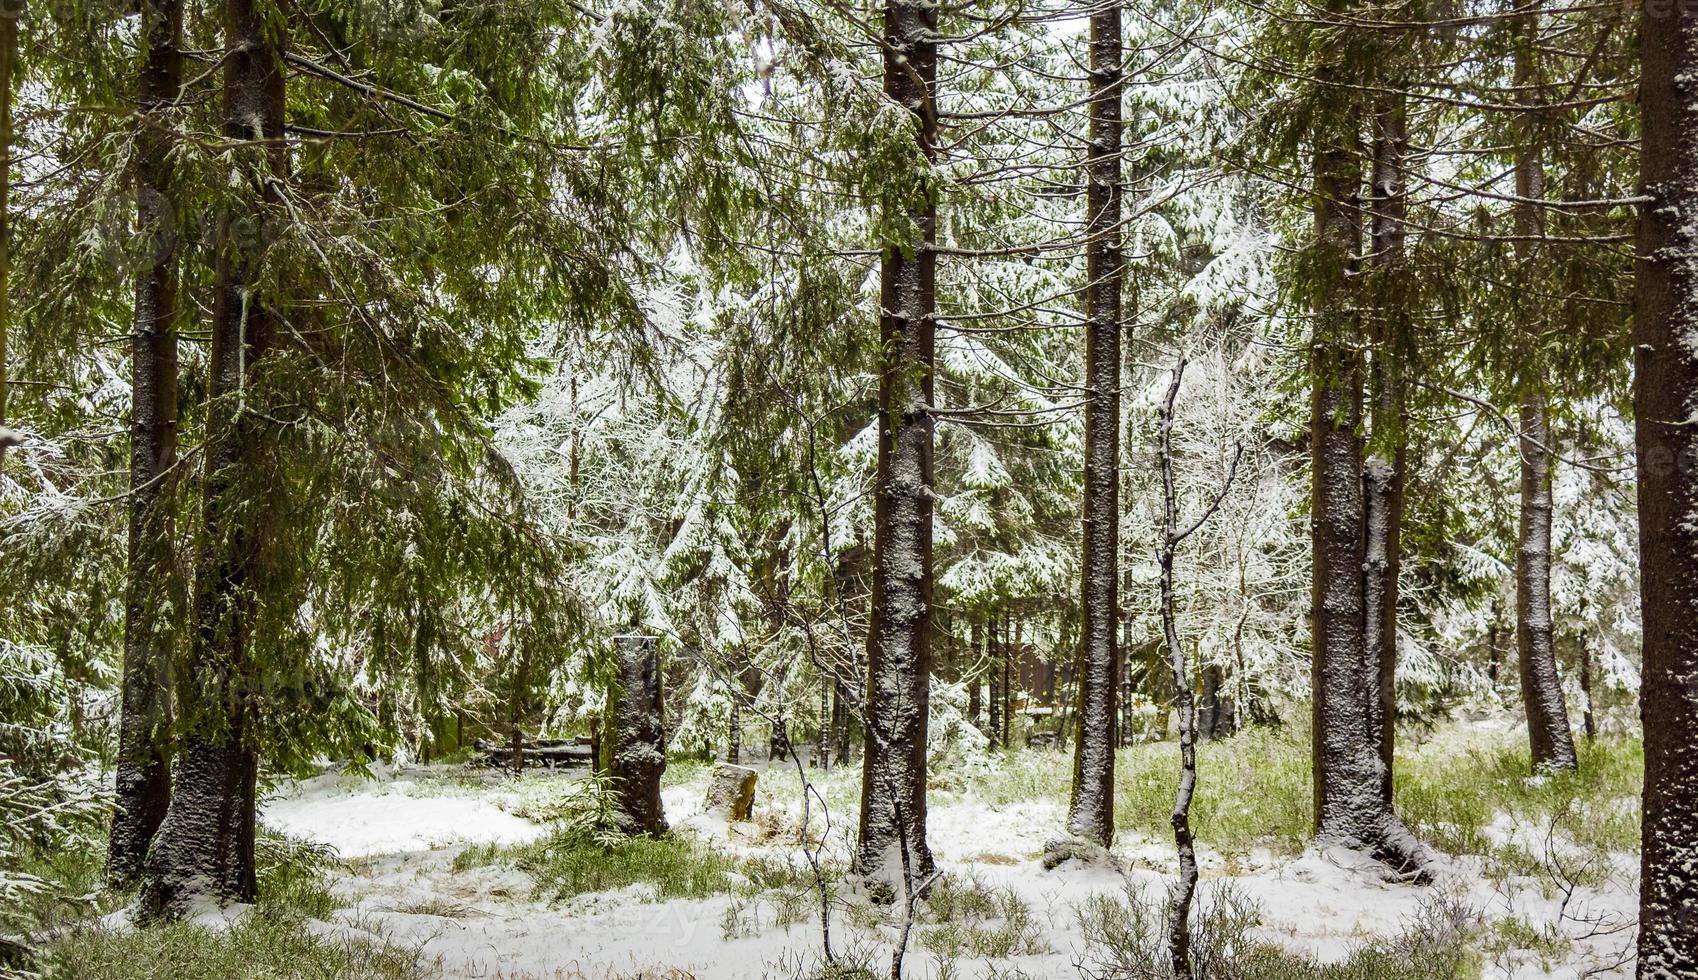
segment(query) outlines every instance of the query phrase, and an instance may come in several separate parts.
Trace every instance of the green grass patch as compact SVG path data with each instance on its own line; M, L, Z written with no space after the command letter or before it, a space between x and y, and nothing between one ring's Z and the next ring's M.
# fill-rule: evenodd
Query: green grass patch
M1010 887L991 887L971 877L945 876L929 891L921 911L918 938L920 946L946 961L964 957L1002 959L1014 956L1039 955L1050 952L1051 948L1030 906Z
M1551 774L1534 774L1524 739L1511 733L1478 739L1463 745L1432 744L1400 758L1396 775L1398 804L1406 822L1416 834L1447 853L1486 855L1488 873L1498 876L1555 874L1593 884L1609 873L1610 855L1636 851L1639 845L1639 793L1643 770L1643 748L1638 740L1613 736L1579 744L1579 771ZM1516 831L1516 841L1502 840L1505 829Z
M178 980L229 980L233 978L347 978L351 980L412 980L436 975L433 963L425 961L419 953L382 942L325 938L306 931L302 917L286 909L260 906L227 931L216 932L191 924L175 924L122 933L93 928L77 929L51 944L41 965L46 977L70 980L150 980L166 976Z
M357 980L408 980L436 975L435 966L415 952L373 938L316 935L306 927L309 919L327 919L340 905L330 889L331 874L342 866L330 849L262 829L255 844L260 893L259 902L228 929L214 930L185 922L120 932L94 925L93 915L114 908L133 897L99 892L103 848L80 850L55 857L61 881L86 884L91 896L58 910L58 921L40 916L55 932L40 948L34 968L46 977L79 980L150 980L159 976L185 980L226 980L230 978L353 978Z
M1524 737L1510 732L1443 738L1399 753L1395 778L1398 809L1418 836L1446 853L1484 855L1508 867L1527 865L1487 833L1496 820L1543 833L1553 827L1569 843L1596 857L1636 850L1639 837L1637 798L1644 764L1639 741L1615 736L1581 743L1579 772L1534 776ZM1252 729L1198 746L1198 784L1190 815L1199 842L1232 856L1261 845L1282 856L1299 853L1313 833L1311 750L1306 725ZM1171 837L1170 816L1178 769L1178 744L1169 740L1119 749L1116 767L1116 831L1162 840ZM1065 806L1070 792L1071 769L1055 751L1038 749L995 754L991 771L973 781L973 797L1001 806L1038 799Z
M1259 844L1287 854L1301 851L1312 830L1312 800L1307 733L1296 729L1250 728L1231 738L1204 743L1198 747L1199 780L1191 811L1193 826L1200 840L1223 850L1239 852ZM1116 752L1116 830L1163 840L1172 836L1170 818L1179 765L1177 741L1128 746ZM1053 750L1035 749L998 754L992 771L973 781L974 796L998 806L1039 799L1065 806L1070 794L1071 766L1065 764L1066 756Z
M536 882L536 895L550 901L563 901L579 895L616 890L636 885L649 885L649 899L657 901L678 898L702 898L722 894L759 895L775 891L794 892L815 888L812 872L804 862L779 856L746 858L731 855L685 834L628 837L609 843L593 839L573 830L562 830L538 841L510 847L480 846L463 849L452 864L455 872L492 864L510 865L528 873ZM827 868L828 878L835 879L840 870Z
M1438 896L1428 902L1400 936L1364 941L1342 962L1323 964L1255 936L1261 909L1231 888L1218 888L1200 899L1192 927L1192 968L1194 976L1233 980L1476 980L1485 966L1478 951L1474 911ZM1172 977L1167 941L1167 899L1131 889L1124 897L1098 896L1089 899L1078 912L1086 937L1085 974L1093 976L1163 978Z
M729 891L728 875L738 867L732 857L677 835L628 838L607 848L571 835L557 835L524 847L516 865L534 877L540 894L556 901L587 893L602 892L640 884L652 886L654 899L700 898Z
M1548 972L1555 966L1565 961L1572 951L1573 943L1559 928L1548 924L1539 927L1517 915L1494 921L1484 944L1486 952L1503 953L1526 951L1538 959L1542 969Z

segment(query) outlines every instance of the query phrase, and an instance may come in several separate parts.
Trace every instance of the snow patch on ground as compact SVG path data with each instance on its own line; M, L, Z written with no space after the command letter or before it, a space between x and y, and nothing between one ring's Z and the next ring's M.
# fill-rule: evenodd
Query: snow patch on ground
M264 820L271 826L337 847L344 857L365 857L335 887L349 906L311 928L321 934L386 941L420 949L449 977L608 977L681 971L702 979L789 976L796 965L816 962L820 945L817 906L810 904L802 921L778 927L771 909L733 895L657 901L651 888L641 885L549 903L527 873L497 864L453 871L454 856L466 844L536 840L545 828L501 809L512 804L511 786L498 780L405 778L384 783L325 776L299 784L267 805ZM1575 941L1575 964L1544 964L1525 954L1493 954L1488 974L1518 980L1575 975L1577 969L1610 965L1633 936L1616 925L1633 920L1636 901L1630 867L1604 887L1564 890L1538 878L1488 880L1480 858L1451 859L1433 887L1390 882L1379 865L1352 851L1311 852L1290 860L1260 849L1228 860L1204 847L1200 899L1229 886L1262 908L1261 937L1326 961L1340 961L1368 937L1400 935L1438 896L1450 896L1487 921L1513 917L1559 930ZM1047 952L993 961L962 959L944 967L915 937L905 975L970 977L1017 969L1035 980L1076 976L1086 945L1077 910L1092 895L1122 895L1129 887L1164 896L1174 864L1172 841L1122 834L1113 852L1128 870L1070 862L1048 872L1039 863L1045 844L1064 824L1064 806L1044 799L996 805L970 797L931 808L928 837L941 866L951 874L1015 892L1035 914ZM662 792L667 816L676 831L735 854L800 859L794 832L802 813L794 792L770 795L764 779L754 823L729 823L703 811L706 770ZM889 943L896 930L860 922L841 904L832 915L835 945ZM838 805L823 846L829 858L846 861L855 824L854 809ZM1620 969L1593 976L1628 977Z
M343 859L383 854L426 851L458 843L516 844L536 839L546 833L542 826L505 811L499 794L459 796L413 795L420 787L410 780L385 781L337 773L329 773L301 782L263 804L259 819L270 828L332 846Z

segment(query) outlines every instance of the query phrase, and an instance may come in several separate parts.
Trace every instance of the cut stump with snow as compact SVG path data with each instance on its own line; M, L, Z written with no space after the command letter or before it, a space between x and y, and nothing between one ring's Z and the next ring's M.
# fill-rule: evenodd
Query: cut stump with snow
M657 639L648 636L630 635L615 637L619 664L619 678L614 697L612 744L608 772L614 781L624 831L633 834L659 834L667 830L660 791L665 762L662 694Z
M732 822L751 820L757 782L757 771L751 768L727 763L718 763L713 768L705 800L706 811Z

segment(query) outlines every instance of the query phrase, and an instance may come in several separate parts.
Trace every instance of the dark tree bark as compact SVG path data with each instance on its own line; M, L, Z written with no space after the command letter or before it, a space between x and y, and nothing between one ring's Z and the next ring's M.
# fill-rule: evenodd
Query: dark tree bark
M615 637L620 672L614 702L610 707L612 743L607 774L612 777L619 804L621 827L629 834L662 834L667 828L661 797L661 781L665 767L664 704L657 642L654 637L631 635Z
M115 765L114 809L109 838L107 876L119 888L134 883L169 803L170 659L169 625L159 616L172 591L171 500L177 441L177 293L176 202L170 157L175 141L172 113L181 83L182 0L143 0L141 34L145 52L139 75L139 128L135 160L138 225L150 247L149 260L136 277L131 363L133 396L128 527L128 564L118 752Z
M1578 762L1556 660L1550 586L1552 519L1550 432L1543 393L1530 389L1523 396L1520 415L1521 493L1517 564L1517 646L1521 689L1528 726L1532 763L1537 771L1575 770Z
M1016 618L1011 635L1008 631L1008 620L1004 624L1003 693L1004 699L1002 713L1002 744L1011 748L1019 679L1019 667L1021 660L1023 623Z
M1596 738L1595 708L1593 694L1593 652L1589 636L1583 634L1580 640L1580 670L1579 681L1584 699L1583 716L1583 731L1588 743Z
M1211 664L1205 667L1201 673L1202 689L1197 700L1195 732L1199 741L1211 741L1216 737L1220 722L1221 688L1222 673L1219 667Z
M974 662L973 668L967 680L968 688L968 719L974 726L983 728L982 716L982 696L984 655L982 617L975 613L971 623L970 643Z
M1643 637L1642 712L1645 754L1638 976L1644 980L1669 980L1698 976L1698 875L1698 765L1698 612L1698 520L1698 427L1691 424L1692 407L1698 404L1698 212L1698 87L1698 19L1679 6L1646 6L1641 27L1641 193L1651 199L1640 206L1634 311L1635 403Z
M1498 682L1501 665L1501 656L1499 648L1499 641L1500 617L1498 600L1494 597L1491 608L1491 616L1487 631L1487 651L1488 655L1487 674L1490 685L1495 689Z
M10 206L14 144L13 108L15 71L18 53L18 21L22 14L22 5L8 5L0 19L0 466L3 466L7 450L21 441L21 437L8 427L9 391L9 357L8 342L11 324L10 277L12 246L12 220Z
M1517 591L1516 630L1519 673L1534 769L1553 771L1576 769L1578 764L1555 654L1550 590L1552 519L1550 428L1543 372L1537 365L1540 328L1533 314L1524 313L1522 327L1529 347L1520 403L1520 506L1516 576ZM1519 119L1520 140L1515 167L1517 202L1513 207L1518 259L1530 271L1541 255L1535 238L1545 233L1542 209L1525 202L1544 198L1545 184L1536 114L1530 110ZM1537 89L1533 50L1539 29L1536 16L1522 27L1515 54L1515 77L1518 88Z
M740 763L742 733L742 717L741 710L742 692L734 689L731 693L731 700L728 723L726 761L733 764Z
M840 680L833 680L833 696L832 719L834 746L834 757L841 762L850 760L853 742L850 722L852 717L847 692Z
M1314 313L1311 358L1311 518L1313 565L1312 653L1313 769L1318 843L1364 849L1399 869L1423 870L1431 860L1399 819L1385 793L1386 771L1376 718L1381 712L1380 661L1367 647L1367 512L1364 461L1361 326L1352 308L1362 234L1360 199L1361 176L1354 150L1358 128L1353 114L1320 124L1316 133L1314 196L1316 245L1311 284Z
M1405 363L1409 356L1409 340L1402 289L1407 213L1407 121L1403 96L1388 93L1374 112L1373 154L1371 178L1370 260L1377 278L1369 379L1371 444L1364 461L1364 645L1368 668L1377 671L1376 698L1370 705L1370 727L1381 756L1381 795L1387 807L1392 805L1396 710L1397 621L1407 452Z
M1121 8L1118 3L1098 3L1090 16L1090 139L1085 154L1085 225L1091 241L1085 248L1085 490L1080 548L1080 637L1077 669L1078 709L1073 746L1073 792L1066 822L1068 834L1107 847L1114 839L1114 757L1117 697L1114 669L1120 651L1116 644L1121 604L1121 284L1124 275L1121 254Z
M829 681L822 679L820 683L820 696L817 734L815 740L814 765L823 770L829 770L831 763L830 733L832 717L831 687Z
M528 651L518 643L515 636L513 646L513 670L508 702L509 748L509 764L515 773L523 773L526 764L525 743L523 725L529 710L528 698L530 657ZM498 643L506 641L509 628L508 624L503 624L498 631Z
M1002 745L1003 719L1003 678L1002 662L1005 654L998 639L998 619L994 615L989 619L986 644L989 679L988 733L990 746L994 748Z
M936 205L923 176L906 196L918 240L884 243L881 267L881 366L879 400L880 445L875 496L875 547L862 801L854 866L861 878L891 887L892 896L906 894L935 870L926 835L926 785L932 595L934 333L936 294ZM934 153L936 126L937 6L929 0L886 0L883 17L884 94L914 116L919 151L928 167Z
M418 739L421 761L428 763L439 750L442 734L437 722L438 710L434 669L431 660L432 641L435 635L434 615L430 609L420 607L417 612L417 620L412 637L412 659L416 710L425 728ZM380 650L387 646L388 641L380 623L375 639ZM391 719L394 713L391 699L385 698L381 704ZM386 717L381 723L387 728L390 722Z
M263 466L262 419L241 393L252 389L271 345L276 315L254 288L255 275L266 244L266 218L280 203L278 183L286 177L287 160L283 139L285 81L282 66L287 37L256 0L226 0L225 137L237 147L250 176L251 212L221 214L217 233L201 524L189 656L182 686L180 737L171 803L144 865L140 910L143 918L174 917L199 895L219 901L253 901L257 888L254 860L256 751L252 727L257 706L256 678L249 657L254 581L266 535L265 516L253 500L254 472Z

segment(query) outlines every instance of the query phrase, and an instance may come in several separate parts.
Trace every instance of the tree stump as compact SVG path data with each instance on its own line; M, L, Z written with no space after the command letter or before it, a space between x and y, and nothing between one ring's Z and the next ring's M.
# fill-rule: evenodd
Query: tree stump
M615 638L619 662L618 681L613 700L610 763L608 768L619 803L622 828L630 834L659 834L667 829L660 792L661 779L665 766L662 694L657 641L651 636L628 635Z
M751 820L757 780L757 771L751 768L727 763L719 763L714 766L705 800L705 810L733 822Z

